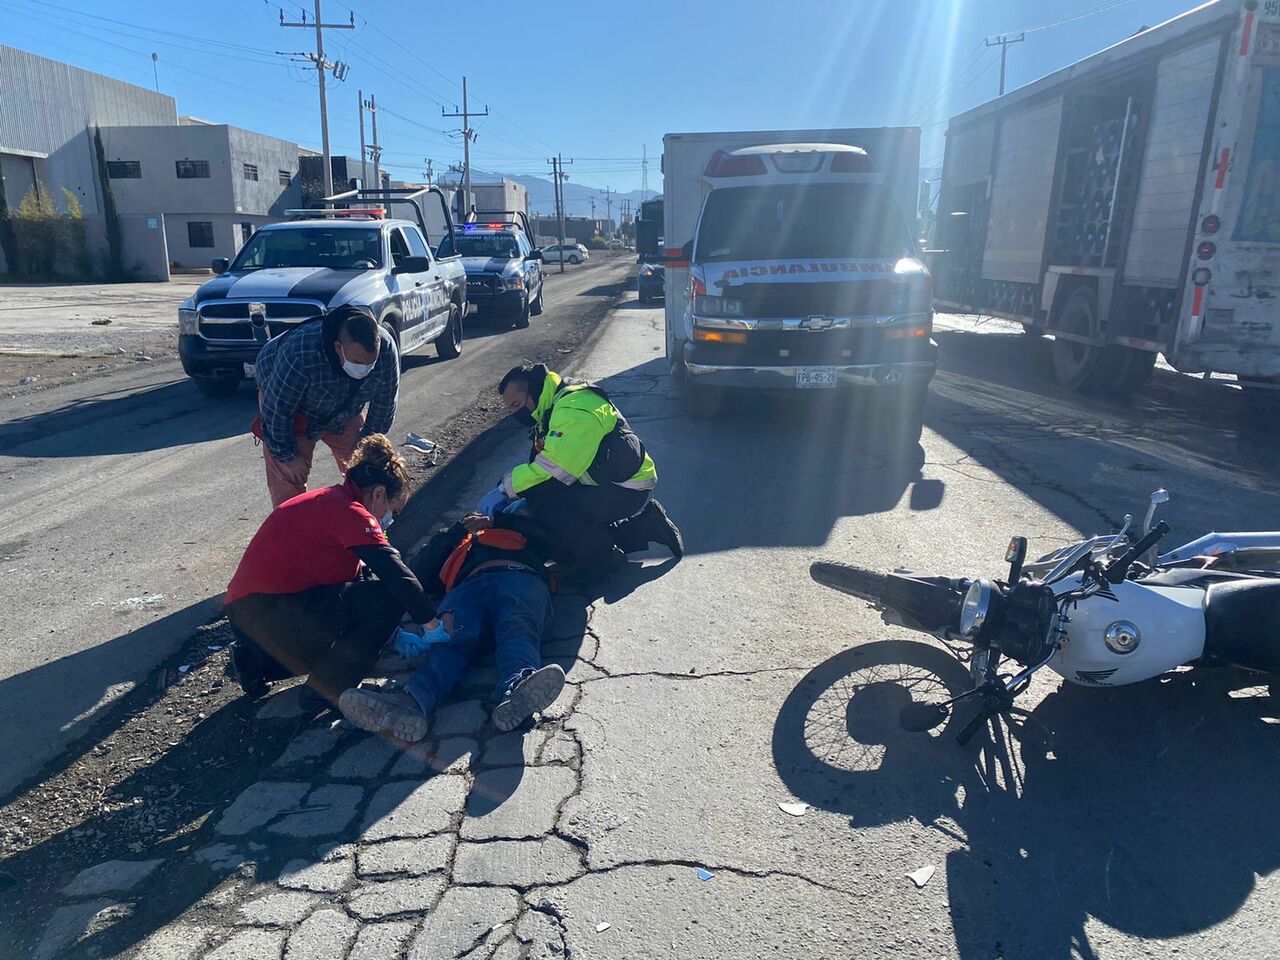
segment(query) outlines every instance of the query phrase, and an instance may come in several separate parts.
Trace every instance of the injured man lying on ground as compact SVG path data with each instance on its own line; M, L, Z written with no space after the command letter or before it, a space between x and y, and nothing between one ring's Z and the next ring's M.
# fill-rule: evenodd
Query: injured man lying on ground
M422 636L402 630L394 644L399 655L423 658L404 689L388 690L354 687L343 691L338 702L345 719L363 729L414 742L427 736L433 711L448 695L470 665L492 650L496 657L499 681L492 718L496 728L509 732L556 701L566 680L559 665L542 665L541 642L552 615L552 580L546 568L552 546L535 520L517 513L499 513L496 519L477 514L469 515L435 536L410 564L427 594L443 594L434 620L426 624Z

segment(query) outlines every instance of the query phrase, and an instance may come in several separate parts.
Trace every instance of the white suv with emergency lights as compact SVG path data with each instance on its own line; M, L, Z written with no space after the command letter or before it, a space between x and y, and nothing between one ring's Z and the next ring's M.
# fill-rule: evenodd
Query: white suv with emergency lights
M932 341L932 296L929 272L919 257L912 233L867 150L841 143L776 143L715 151L701 173L705 193L693 240L669 260L689 268L679 355L672 359L684 376L692 413L698 417L713 411L724 388L828 389L861 388L896 434L918 440L927 388L936 368L937 345Z
M184 369L204 394L221 397L235 392L241 380L252 379L257 353L265 342L340 305L365 305L396 340L401 356L433 343L442 359L460 355L467 302L466 276L460 255L439 256L432 252L455 237L446 200L437 187L426 190L365 190L327 198L325 208L287 211L291 220L261 227L231 261L222 257L211 262L217 276L204 284L179 308L179 353ZM387 217L389 206L409 210L405 220Z

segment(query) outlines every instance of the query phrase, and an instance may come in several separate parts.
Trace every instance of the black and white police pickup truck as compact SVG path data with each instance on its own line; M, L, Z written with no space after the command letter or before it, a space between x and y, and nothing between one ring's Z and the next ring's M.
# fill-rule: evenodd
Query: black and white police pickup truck
M528 216L522 211L471 212L461 226L455 248L447 238L442 242L439 253L460 252L467 275L468 301L479 315L489 315L513 319L517 328L529 327L530 315L540 315L543 310L543 277L541 252L534 248Z
M460 255L438 256L439 250L457 249L447 202L438 187L425 190L361 190L325 198L326 208L288 211L289 220L260 228L231 261L221 257L211 263L217 276L204 284L179 308L179 353L185 371L206 395L223 396L233 394L242 380L251 379L258 351L269 339L343 304L366 305L395 338L402 356L433 343L440 358L450 359L460 355L467 304L466 274ZM404 220L387 216L391 206L411 210Z

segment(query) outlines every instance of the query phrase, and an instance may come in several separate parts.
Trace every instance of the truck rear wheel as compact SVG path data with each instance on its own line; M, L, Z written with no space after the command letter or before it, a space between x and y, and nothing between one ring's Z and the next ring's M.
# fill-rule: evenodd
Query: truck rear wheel
M1099 378L1104 353L1099 347L1062 338L1055 338L1052 347L1052 362L1056 381L1068 389L1079 392L1094 392ZM1082 286L1073 291L1053 325L1055 331L1081 336L1094 336L1097 310L1096 295L1092 288Z

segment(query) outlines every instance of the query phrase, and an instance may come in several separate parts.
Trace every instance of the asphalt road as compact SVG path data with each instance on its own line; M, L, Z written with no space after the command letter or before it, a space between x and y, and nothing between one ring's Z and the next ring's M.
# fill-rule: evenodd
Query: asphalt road
M39 768L106 706L127 691L220 609L220 596L245 544L269 510L259 451L246 431L256 403L247 387L227 403L202 398L172 361L130 365L108 376L0 400L0 571L5 579L0 625L0 797ZM529 354L554 363L559 357L557 328L600 313L635 267L629 259L600 256L583 266L548 271L545 313L524 330L470 316L462 358L440 363L430 346L407 362L395 430L431 436L453 416L494 401L491 393L502 373ZM337 469L318 451L313 483L334 482Z
M67 956L224 957L323 956L681 958L1051 960L1280 955L1275 923L1280 834L1268 813L1280 788L1275 732L1280 710L1256 677L1201 669L1115 690L1068 687L1044 672L1020 701L1014 724L959 748L955 722L935 735L906 734L895 722L904 682L958 691L966 676L942 646L881 622L875 612L809 581L814 558L969 575L998 575L1009 535L1024 534L1045 550L1142 511L1151 488L1166 486L1174 540L1213 529L1280 528L1275 431L1242 421L1235 391L1161 371L1134 407L1082 400L1045 383L1045 346L1018 335L942 332L943 367L932 388L921 447L897 458L875 451L838 397L746 398L712 421L690 421L661 358L661 309L639 306L630 295L586 350L563 361L571 372L602 381L656 459L660 497L684 531L689 554L677 564L656 556L609 580L599 598L562 597L543 654L566 666L571 684L534 731L500 738L486 724L481 698L492 679L483 666L437 716L422 750L411 752L306 716L279 693L262 708L297 724L292 745L245 790L200 807L200 826L111 854L138 864L76 864L44 879L56 895L35 905L39 957L85 937ZM83 520L79 536L175 560L174 535L210 509L190 496L130 540ZM165 462L149 449L127 458L98 451L92 469L130 481L138 518L174 499L148 491L165 476ZM243 471L242 515L259 515L266 501L239 435L199 439L206 472ZM459 500L471 499L526 447L515 430L472 452L477 465ZM198 544L204 582L221 583L242 532ZM5 865L27 878L75 839L54 838ZM25 479L37 517L76 476L64 468L45 493ZM419 405L452 388L441 369ZM54 682L68 680L90 654L71 657ZM921 890L905 874L928 866L935 871ZM112 820L93 816L86 824L107 832ZM202 477L181 473L207 499ZM808 805L793 817L779 803ZM122 471L140 458L137 481Z

